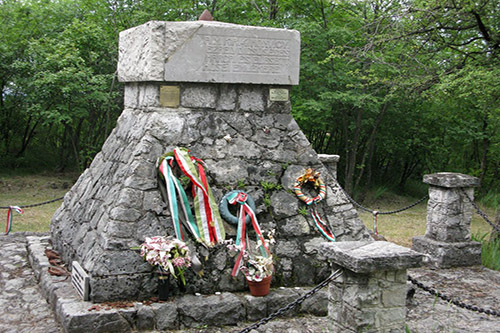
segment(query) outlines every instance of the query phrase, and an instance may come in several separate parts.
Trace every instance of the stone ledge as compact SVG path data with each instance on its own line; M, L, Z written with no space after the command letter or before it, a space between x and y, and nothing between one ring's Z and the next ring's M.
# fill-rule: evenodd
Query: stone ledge
M86 333L90 331L111 332L131 332L139 330L169 330L206 325L212 326L235 325L242 322L259 320L307 293L312 288L306 287L284 288L272 289L269 295L265 297L254 297L247 293L235 293L225 292L214 295L186 295L178 297L172 297L169 301L149 304L140 302L133 302L133 306L126 308L108 308L104 303L99 311L89 309L98 304L81 300L77 293L71 285L70 279L62 281L63 277L51 276L46 269L50 266L43 250L48 246L49 237L27 237L28 257L43 294L66 332L81 332ZM304 301L301 307L287 314L289 316L299 313L304 313L321 316L327 316L328 296L328 290L321 290L314 296ZM208 315L204 310L208 307L212 310Z
M481 243L473 241L463 242L443 242L434 240L424 236L415 236L412 241L412 249L419 252L426 254L430 257L430 263L435 266L441 268L445 268L480 265L481 263Z
M448 188L471 187L479 187L479 178L459 173L442 172L438 173L424 175L423 180L424 183L431 185Z
M340 157L339 155L327 154L318 154L318 157L322 163L336 163L339 161Z
M328 243L321 244L324 254L334 263L357 273L368 273L380 270L396 270L419 267L422 265L423 255L410 249L389 242L381 241L374 242L356 241L348 241L350 242Z

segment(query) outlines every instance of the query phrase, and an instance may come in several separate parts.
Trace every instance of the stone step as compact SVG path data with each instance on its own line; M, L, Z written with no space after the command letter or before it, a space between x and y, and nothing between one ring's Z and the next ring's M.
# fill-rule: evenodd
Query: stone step
M242 322L258 321L294 301L312 289L308 287L282 288L271 289L270 294L264 297L255 297L245 293L224 292L211 295L193 295L189 294L173 297L168 301L164 302L132 301L129 307L120 307L129 304L125 302L103 303L102 304L83 301L71 284L71 279L57 276L51 276L47 270L50 265L47 258L44 254L44 249L49 246L49 237L34 237L28 237L28 257L42 290L43 295L51 305L57 319L67 332L126 332L146 330L170 330L200 327L205 325L214 326L235 325ZM307 299L296 309L290 311L284 315L290 317L299 313L327 316L328 292L325 288L312 297Z

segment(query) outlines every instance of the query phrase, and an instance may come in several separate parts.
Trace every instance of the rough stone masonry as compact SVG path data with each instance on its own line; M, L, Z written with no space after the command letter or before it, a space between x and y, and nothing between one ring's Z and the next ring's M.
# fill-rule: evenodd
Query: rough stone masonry
M65 197L64 202L54 216L51 225L52 242L67 263L77 260L91 277L91 300L95 302L120 299L144 299L156 294L157 283L153 268L129 247L140 245L147 236L174 235L169 211L160 194L156 166L158 157L178 146L189 148L192 154L205 162L209 184L217 201L231 189L242 188L254 198L259 221L264 230L275 229L277 243L274 249L276 268L272 284L285 286L310 285L320 281L331 272L317 245L325 240L315 228L311 218L300 213L298 209L305 207L291 191L294 181L308 167L317 168L327 186L327 198L318 206L320 215L325 219L340 241L369 239L369 234L333 176L322 163L291 115L289 93L292 85L298 85L300 40L298 31L236 25L217 22L152 22L121 32L118 71L120 80L125 83L125 108L115 128L92 163ZM195 247L204 267L202 278L189 271L187 277L187 292L240 291L246 287L241 273L236 281L229 275L235 259L228 255L224 244L208 250L200 246ZM235 228L225 223L227 238L234 238Z
M427 224L425 236L418 236L413 238L412 247L415 251L428 254L433 265L442 268L477 265L481 265L481 243L471 240L470 225L473 212L471 201L474 196L474 187L479 186L479 179L471 176L458 173L443 172L432 174L424 175L424 183L429 184L429 198L427 212Z

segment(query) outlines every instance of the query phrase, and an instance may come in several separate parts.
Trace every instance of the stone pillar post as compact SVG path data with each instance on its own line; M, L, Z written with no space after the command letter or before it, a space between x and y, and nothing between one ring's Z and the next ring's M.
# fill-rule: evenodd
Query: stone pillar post
M429 198L427 212L427 226L425 236L418 236L413 238L413 244L412 248L416 251L431 255L431 261L435 266L443 268L451 267L477 265L481 263L481 243L471 241L470 232L470 224L473 212L471 203L464 193L473 200L474 196L474 187L479 186L479 178L457 173L442 173L425 175L423 181L429 185Z
M319 159L332 175L336 178L337 178L337 164L341 156L337 155L325 154L318 154Z
M421 266L423 255L412 250L392 243L383 241L375 242L351 241L353 242L326 243L322 245L326 255L333 263L342 267L343 273L340 277L331 282L329 288L329 300L328 313L331 323L333 332L404 332L406 309L406 282L407 278L406 269Z

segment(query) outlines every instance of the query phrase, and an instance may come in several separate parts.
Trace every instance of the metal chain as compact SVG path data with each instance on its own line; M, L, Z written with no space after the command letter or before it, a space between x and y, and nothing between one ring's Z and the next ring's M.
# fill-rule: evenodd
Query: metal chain
M426 286L416 280L409 275L408 276L408 280L415 285L420 288L434 296L438 297L443 300L451 303L457 306L471 311L475 311L480 313L484 313L488 315L492 315L500 317L500 311L493 310L480 308L476 306L464 303L464 302L452 299L451 297L443 294L439 292L432 288Z
M246 333L263 325L277 317L294 308L299 305L307 299L311 297L324 287L334 279L340 276L343 272L339 269L334 272L326 279L308 292L293 302L278 310L270 315L251 325L243 329L238 333Z
M17 206L20 208L30 208L40 206L47 204L48 204L64 199L64 197L59 197L61 198L58 198L43 202L35 204L25 205ZM11 207L7 206L0 206L0 209L8 209Z
M419 204L427 199L428 199L428 194L417 201L405 207L391 211L380 212L363 206L357 202L339 185L339 187L346 196L350 202L362 210L368 212L372 214L383 215L388 215L398 213L409 209Z
M500 234L500 226L496 225L492 222L491 222L486 214L480 210L480 209L474 201L469 196L462 187L460 189L465 196L476 210L478 214L479 215L492 227L496 230L496 232Z

